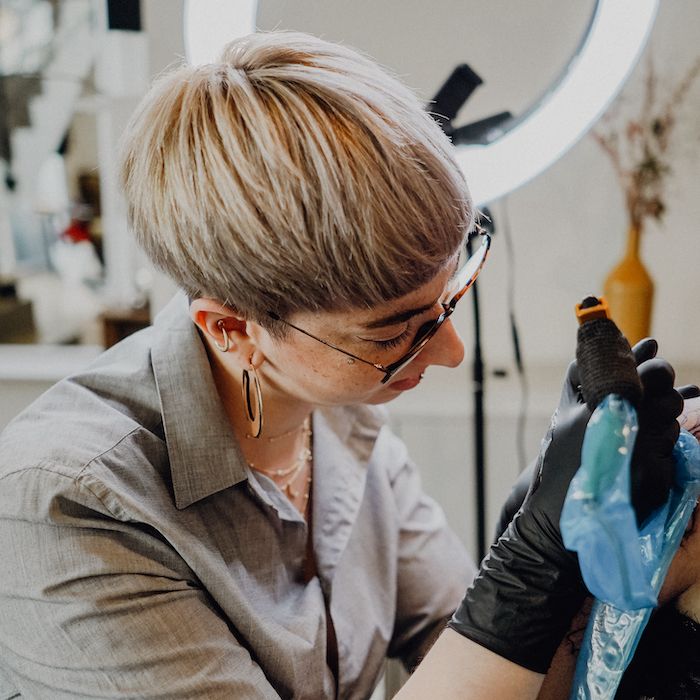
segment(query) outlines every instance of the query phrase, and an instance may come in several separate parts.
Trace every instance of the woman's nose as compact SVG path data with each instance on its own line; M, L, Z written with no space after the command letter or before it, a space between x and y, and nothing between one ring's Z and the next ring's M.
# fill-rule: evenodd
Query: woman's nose
M464 357L464 344L459 334L453 324L452 319L447 318L434 337L427 345L423 352L425 361L429 364L440 365L450 367L456 367L461 363Z

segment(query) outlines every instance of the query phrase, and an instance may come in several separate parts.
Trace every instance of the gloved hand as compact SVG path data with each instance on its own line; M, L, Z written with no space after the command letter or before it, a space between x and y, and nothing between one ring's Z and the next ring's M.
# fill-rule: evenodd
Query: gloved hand
M564 548L559 527L560 514L570 481L580 465L581 445L590 413L580 394L577 363L572 363L567 373L559 403L536 463L534 477L523 505L482 563L480 571L450 623L452 629L500 655L528 669L544 673L573 616L579 609L587 593L580 574L576 555ZM676 418L682 407L681 395L673 388L674 373L670 365L662 360L649 361L656 355L657 343L649 338L636 345L634 350L644 394L638 412L640 427L632 463L635 488L639 493L632 501L645 511L665 501L668 491L653 495L650 491L668 484L674 469L671 454L678 432ZM698 393L694 386L683 393Z
M655 358L641 364L638 369L643 388L642 402L637 409L639 432L635 442L630 475L631 498L639 527L654 510L665 503L675 479L675 467L672 452L680 431L680 425L676 419L682 412L684 399L695 397L700 393L697 386L689 385L673 389L675 374L670 365L661 359Z
M672 485L674 469L672 460L668 457L669 443L676 440L678 432L672 422L649 420L656 408L663 408L663 400L659 406L649 397L659 392L668 391L669 387L663 384L674 376L667 371L668 365L663 360L655 359L644 362L643 353L649 350L648 340L643 340L632 350L637 360L645 363L638 368L641 382L647 393L647 399L643 398L638 415L643 424L642 434L636 442L631 479L632 501L640 525L648 515L663 503ZM519 475L501 509L494 533L494 542L499 538L522 505L531 484L537 461L533 461ZM697 399L699 390L693 384L676 388L677 395L669 391L667 410L672 413L676 412L678 399ZM653 460L656 467L644 468L651 455L657 455L658 461ZM689 421L685 429L696 428L696 424ZM700 402L694 401L689 405L694 406Z

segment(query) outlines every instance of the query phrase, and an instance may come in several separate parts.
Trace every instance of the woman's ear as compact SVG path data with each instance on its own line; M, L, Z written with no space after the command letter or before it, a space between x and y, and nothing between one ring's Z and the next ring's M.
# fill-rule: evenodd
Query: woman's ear
M202 333L207 342L214 345L220 352L230 352L240 356L244 365L249 364L249 359L256 349L255 342L249 335L247 331L248 322L242 317L240 313L216 300L208 298L197 298L190 303L190 316Z

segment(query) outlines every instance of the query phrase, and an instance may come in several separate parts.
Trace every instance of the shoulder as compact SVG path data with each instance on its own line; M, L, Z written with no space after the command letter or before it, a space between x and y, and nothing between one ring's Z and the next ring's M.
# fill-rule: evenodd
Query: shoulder
M0 477L6 484L22 472L28 472L26 481L49 479L60 483L67 479L82 477L92 464L107 460L116 453L121 453L120 463L137 463L162 442L162 423L157 392L150 364L150 329L133 336L103 354L83 372L60 381L34 402L7 426L0 436ZM11 496L6 490L0 489L6 498Z
M177 295L157 318L153 326L132 335L103 353L83 371L61 380L16 417L0 435L0 474L38 464L59 464L70 470L80 470L98 458L116 450L138 452L140 442L164 439L162 399L154 359L159 348L165 347L184 355L196 341L182 296ZM163 363L172 373L172 366L188 365L184 362ZM190 331L189 335L182 334L183 329Z

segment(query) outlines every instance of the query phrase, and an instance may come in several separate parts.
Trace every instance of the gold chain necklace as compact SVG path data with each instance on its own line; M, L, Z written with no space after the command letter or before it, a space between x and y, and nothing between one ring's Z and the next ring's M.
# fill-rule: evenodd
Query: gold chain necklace
M310 423L310 416L307 416L301 425L284 432L278 435L274 436L267 437L263 436L263 440L266 442L272 443L297 433L301 430L305 431L309 429ZM247 433L246 434L246 438L253 439L258 439Z
M302 472L312 462L312 434L310 416L307 416L302 427L303 441L302 448L293 463L289 467L268 470L258 467L253 463L249 461L249 467L275 480L279 488L291 499L296 499L302 496L302 491L292 486ZM312 478L310 471L305 481L303 489L303 508L305 508L309 498ZM277 482L274 477L288 477L284 483Z

